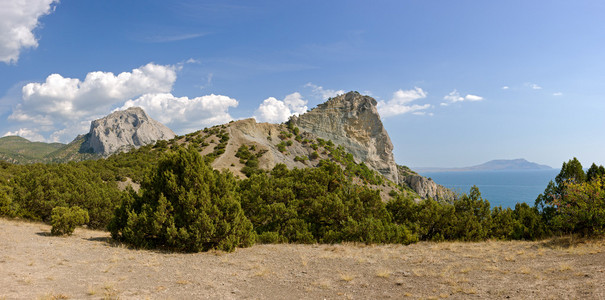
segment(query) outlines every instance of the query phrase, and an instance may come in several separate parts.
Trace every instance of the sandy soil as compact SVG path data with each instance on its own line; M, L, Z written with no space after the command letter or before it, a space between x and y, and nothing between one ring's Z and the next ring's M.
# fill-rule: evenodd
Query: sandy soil
M50 227L44 224L0 219L0 299L112 299L116 298L127 299L194 299L201 298L224 299L291 299L308 298L313 299L424 298L502 298L605 299L605 239L577 242L566 238L537 242L423 243L407 246L396 245L370 246L353 244L339 245L259 245L229 253L216 252L192 254L169 253L130 249L122 245L110 243L108 232L79 229L70 237L54 237L49 235Z

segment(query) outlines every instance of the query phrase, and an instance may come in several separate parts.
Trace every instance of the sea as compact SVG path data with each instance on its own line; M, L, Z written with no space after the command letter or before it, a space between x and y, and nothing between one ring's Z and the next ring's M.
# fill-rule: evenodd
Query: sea
M514 208L516 203L524 202L533 206L538 195L543 192L550 180L553 180L560 171L557 169L551 169L547 170L505 171L475 171L453 172L420 172L421 175L432 179L437 183L460 193L468 193L474 184L479 188L483 199L489 200L492 208L498 206Z

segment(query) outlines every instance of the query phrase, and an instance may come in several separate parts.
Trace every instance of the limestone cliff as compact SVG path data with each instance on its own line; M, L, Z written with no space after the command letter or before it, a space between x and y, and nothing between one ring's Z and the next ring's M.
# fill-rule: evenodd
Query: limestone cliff
M91 122L91 127L82 146L86 151L107 156L117 152L127 150L149 144L153 143L159 140L168 140L175 137L175 133L167 127L155 120L151 119L140 107L132 107L122 111L116 111L105 117Z
M356 92L350 92L331 99L303 115L291 117L290 121L296 126L321 138L331 140L336 144L341 145L354 156L357 162L363 162L369 167L379 172L387 178L395 183L399 182L397 167L392 153L393 145L382 123L376 107L377 101L371 97L361 95Z
M402 166L398 166L399 180L400 184L404 184L408 186L415 191L418 195L424 199L431 198L435 200L450 200L455 198L456 194L452 191L448 189L443 186L436 184L432 179L424 177L420 175L406 167Z

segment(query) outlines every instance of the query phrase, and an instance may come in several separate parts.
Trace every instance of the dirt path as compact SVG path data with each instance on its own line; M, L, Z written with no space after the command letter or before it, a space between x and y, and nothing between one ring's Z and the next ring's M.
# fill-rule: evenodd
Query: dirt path
M313 299L424 298L502 298L605 299L605 239L571 245L564 239L542 242L422 243L408 246L392 245L382 246L348 245L260 245L230 253L179 254L129 249L123 246L110 244L107 232L79 229L70 237L49 237L50 227L43 224L0 219L0 299L64 299L101 298L140 299L150 298L187 299L209 298L214 299L290 299L309 298Z

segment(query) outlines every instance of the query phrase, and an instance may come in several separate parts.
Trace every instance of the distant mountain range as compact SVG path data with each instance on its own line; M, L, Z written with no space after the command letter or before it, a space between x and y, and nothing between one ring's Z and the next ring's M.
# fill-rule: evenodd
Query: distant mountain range
M552 169L551 167L546 165L542 165L522 159L517 159L507 160L502 159L498 160L493 160L479 165L467 167L457 168L416 168L415 171L422 172L453 172L476 171L513 171L536 170L545 170Z

